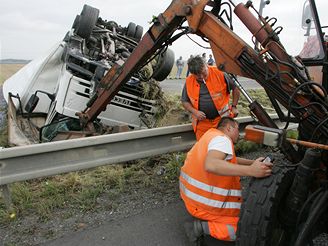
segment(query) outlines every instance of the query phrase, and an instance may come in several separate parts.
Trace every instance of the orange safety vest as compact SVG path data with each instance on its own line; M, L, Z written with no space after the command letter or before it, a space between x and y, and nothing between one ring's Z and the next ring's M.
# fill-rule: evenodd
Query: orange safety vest
M227 90L227 86L225 82L224 73L213 66L208 66L209 71L207 80L206 81L206 85L216 108L220 114L228 110L227 106L229 102L230 95ZM187 94L193 107L198 110L199 108L199 102L200 86L196 79L197 78L193 75L187 77L186 82L186 86ZM192 123L194 131L196 132L197 120L192 114Z
M211 235L222 240L234 240L229 232L229 227L233 227L235 232L237 229L237 224L242 201L240 179L238 176L222 176L211 173L205 171L205 161L207 154L209 142L216 136L225 136L219 129L210 128L188 153L184 164L181 169L180 180L180 194L188 211L192 211L195 207L199 211L206 211L207 216L201 219L210 221L222 216L222 222L215 225L215 230L221 232L219 233L212 232ZM232 159L228 161L233 165L238 162L237 161L234 151L233 143L231 142L233 153Z

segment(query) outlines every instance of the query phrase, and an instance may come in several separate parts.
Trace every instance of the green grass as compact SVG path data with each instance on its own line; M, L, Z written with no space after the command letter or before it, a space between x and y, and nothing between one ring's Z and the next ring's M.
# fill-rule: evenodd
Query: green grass
M13 210L9 211L6 209L3 198L0 197L0 224L6 224L18 218L33 214L37 216L40 221L45 221L51 218L57 209L67 210L64 216L70 217L74 210L84 211L93 211L101 208L97 201L98 198L104 196L112 202L111 206L115 208L115 202L113 202L122 192L126 192L131 187L159 187L166 183L176 182L179 175L179 171L184 159L184 153L175 153L129 162L131 163L99 167L89 171L74 172L63 175L58 175L54 177L15 183L10 186L13 205ZM17 216L14 218L9 218L13 212Z

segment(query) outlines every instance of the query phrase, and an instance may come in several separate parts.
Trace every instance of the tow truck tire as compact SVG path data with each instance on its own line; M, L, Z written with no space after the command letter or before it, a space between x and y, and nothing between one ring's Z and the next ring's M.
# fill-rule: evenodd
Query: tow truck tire
M154 69L153 78L158 81L162 81L165 80L170 73L172 69L174 62L175 58L173 50L167 49L165 53L160 55L158 62L155 68Z
M126 33L126 36L133 38L134 38L136 31L136 24L132 22L131 21L128 25Z
M83 9L80 16L79 24L76 31L76 34L85 39L88 39L90 36L92 32L92 31L96 24L99 16L99 9L94 8L88 5L84 5Z
M288 238L284 237L284 232L281 228L278 213L283 209L284 201L294 178L294 170L285 167L273 166L273 174L269 177L261 179L253 179L251 180L244 196L244 201L241 208L240 219L238 225L236 245L241 246L256 246L260 245L271 246L276 246L289 245Z
M135 33L134 35L135 39L139 42L141 40L143 33L143 27L139 25L138 26L137 24Z

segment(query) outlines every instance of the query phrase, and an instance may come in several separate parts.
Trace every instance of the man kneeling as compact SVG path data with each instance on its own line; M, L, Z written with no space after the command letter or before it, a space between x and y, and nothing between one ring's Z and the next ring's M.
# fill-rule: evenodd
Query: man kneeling
M217 129L213 128L208 130L193 147L188 153L180 175L180 194L188 211L193 217L197 218L194 223L192 231L187 231L189 239L196 245L204 234L223 241L231 242L235 241L240 209L242 201L241 193L240 176L266 177L271 175L272 163L262 163L263 157L253 160L235 157L234 145L237 141L239 136L239 129L238 122L231 118L227 117L223 117L219 123Z

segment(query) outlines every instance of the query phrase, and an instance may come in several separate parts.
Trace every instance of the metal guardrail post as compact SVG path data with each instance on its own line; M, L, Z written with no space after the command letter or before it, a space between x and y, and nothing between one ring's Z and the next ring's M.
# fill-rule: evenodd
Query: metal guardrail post
M7 210L11 210L12 208L12 200L10 191L9 186L9 185L5 184L7 185L2 185L1 184L0 189L2 192L4 200Z

